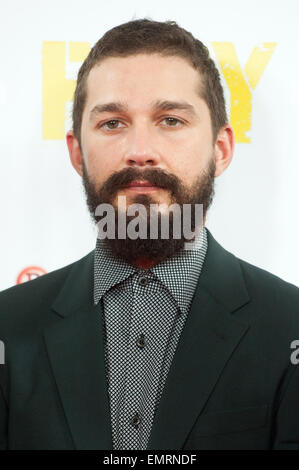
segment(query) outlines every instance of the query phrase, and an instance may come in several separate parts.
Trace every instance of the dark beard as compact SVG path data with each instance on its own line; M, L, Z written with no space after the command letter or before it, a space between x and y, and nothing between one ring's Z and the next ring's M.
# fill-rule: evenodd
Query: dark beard
M98 191L88 176L84 161L82 178L88 206L92 218L96 223L102 218L95 215L97 206L104 203L112 204L117 194L118 190L134 180L146 180L153 184L166 189L170 196L171 203L177 203L180 207L182 216L184 204L190 204L191 210L190 230L195 231L195 204L203 204L203 220L205 219L206 213L213 199L214 190L215 159L211 158L208 169L198 178L191 189L186 188L175 175L169 174L158 168L148 168L142 171L134 167L125 168L118 172L113 173ZM127 237L123 239L118 238L119 213L117 205L113 205L115 212L115 238L106 238L105 241L115 257L122 259L132 264L139 259L154 260L156 263L171 257L183 248L185 243L189 241L183 234L183 215L181 219L181 238L173 238L173 212L169 211L169 239L161 238L161 227L163 214L158 213L158 239L150 238L150 230L151 216L149 208L156 201L148 194L136 194L133 202L142 204L146 207L147 219L147 237L134 239ZM126 225L137 216L126 216Z

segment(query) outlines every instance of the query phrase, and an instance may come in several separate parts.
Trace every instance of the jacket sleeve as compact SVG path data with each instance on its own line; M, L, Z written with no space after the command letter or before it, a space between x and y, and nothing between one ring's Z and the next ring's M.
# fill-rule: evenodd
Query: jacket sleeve
M275 431L273 447L274 450L299 450L299 365L291 365L287 374L281 391L280 400L277 411L275 425Z
M4 450L8 449L8 435L7 430L8 414L7 405L5 401L4 395L1 386L1 382L0 384L0 450Z

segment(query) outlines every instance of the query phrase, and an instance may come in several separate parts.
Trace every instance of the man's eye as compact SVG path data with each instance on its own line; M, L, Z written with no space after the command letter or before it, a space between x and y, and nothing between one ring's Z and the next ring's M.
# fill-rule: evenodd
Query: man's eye
M118 124L122 121L115 119L113 119L105 122L99 126L99 128L106 127L106 129L113 130L117 129L119 128ZM168 122L167 127L178 127L178 125L183 124L183 121L173 117L166 117L161 121L166 121Z
M100 127L108 126L108 129L113 130L113 129L117 129L118 128L117 124L121 121L117 120L110 120L106 122L99 126Z
M168 127L179 127L175 124L180 123L178 124L183 124L183 121L180 120L176 118L172 117L167 117L162 120L164 121L168 121L169 124Z

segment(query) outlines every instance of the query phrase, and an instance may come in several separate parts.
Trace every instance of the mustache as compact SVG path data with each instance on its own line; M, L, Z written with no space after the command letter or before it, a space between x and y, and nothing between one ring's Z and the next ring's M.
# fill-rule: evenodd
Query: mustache
M181 184L178 178L174 175L168 173L163 170L158 168L152 169L147 168L147 169L140 171L139 169L132 167L126 168L114 173L107 179L102 188L103 191L107 193L112 195L116 190L126 186L135 180L146 181L152 184L168 190L173 194L178 192L181 188Z

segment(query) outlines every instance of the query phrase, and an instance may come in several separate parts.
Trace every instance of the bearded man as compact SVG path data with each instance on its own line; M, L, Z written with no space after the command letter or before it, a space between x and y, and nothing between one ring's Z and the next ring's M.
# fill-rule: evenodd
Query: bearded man
M107 31L93 47L79 71L73 106L73 129L66 134L71 163L82 179L90 212L99 229L95 249L80 260L39 278L3 291L0 295L0 337L5 345L6 361L0 368L0 449L193 449L299 449L299 375L294 348L299 337L298 288L269 273L234 256L219 244L205 225L207 212L214 195L214 179L222 174L231 162L234 148L233 130L228 121L219 73L204 44L173 21L161 22L140 18ZM137 224L135 208L140 209ZM107 216L111 208L114 217ZM202 217L197 218L199 207Z

